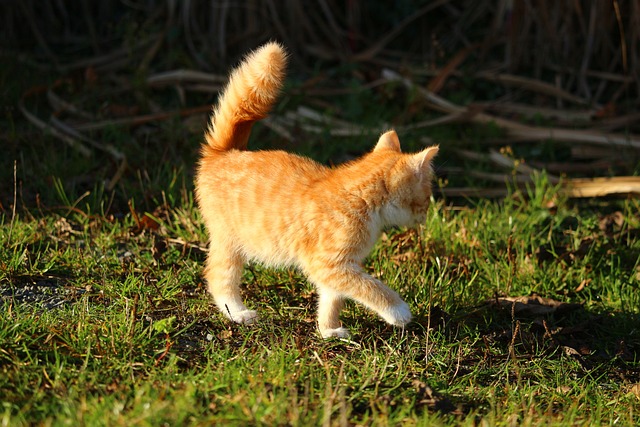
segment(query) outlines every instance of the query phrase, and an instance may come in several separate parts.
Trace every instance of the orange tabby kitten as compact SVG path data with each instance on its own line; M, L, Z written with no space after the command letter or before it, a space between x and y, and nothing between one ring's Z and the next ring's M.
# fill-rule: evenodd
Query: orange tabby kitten
M396 132L389 131L381 135L372 152L359 159L335 168L328 168L309 159L281 151L246 151L248 139L253 123L267 115L278 95L284 78L287 55L279 44L272 41L253 52L233 71L213 113L196 175L196 195L210 238L210 247L204 274L211 294L220 310L234 322L253 323L258 314L244 305L239 288L244 263L253 260L272 266L296 266L316 286L319 296L317 317L320 334L324 337L349 337L348 329L342 327L339 316L345 298L353 299L379 314L389 324L403 326L412 319L409 307L396 292L363 270L362 263L386 225L414 225L424 221L431 194L432 169L431 162L439 147L431 147L415 154L402 154Z

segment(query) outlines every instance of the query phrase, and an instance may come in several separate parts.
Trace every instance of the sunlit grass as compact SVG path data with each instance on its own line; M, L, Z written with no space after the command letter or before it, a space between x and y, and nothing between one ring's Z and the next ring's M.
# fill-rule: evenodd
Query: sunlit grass
M459 209L436 201L426 222L418 231L388 230L367 260L367 268L400 291L412 308L416 320L404 330L392 328L362 307L348 303L342 321L353 331L353 341L321 340L314 325L315 293L297 272L250 266L244 276L246 302L261 311L262 321L253 327L230 324L214 309L201 280L205 236L189 190L178 203L161 202L149 211L138 209L119 218L66 211L22 213L13 226L5 215L0 230L4 242L12 226L12 241L0 248L0 278L4 315L0 317L0 382L3 421L11 425L31 423L76 424L269 424L316 425L325 423L445 425L578 424L637 424L640 340L638 256L640 252L637 201L611 202L605 207L567 203L542 179L529 195L515 193L502 203L482 202ZM581 303L583 308L565 314L519 317L492 303L497 297L535 294L560 301ZM622 215L623 221L607 223L608 215Z

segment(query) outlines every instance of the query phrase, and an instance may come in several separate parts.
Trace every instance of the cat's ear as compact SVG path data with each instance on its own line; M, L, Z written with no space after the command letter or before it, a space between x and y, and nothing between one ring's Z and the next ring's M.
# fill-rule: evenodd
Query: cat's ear
M422 174L430 165L432 160L439 151L439 146L431 146L418 153L414 154L411 158L411 165L413 169L416 174Z
M381 135L373 151L387 150L391 150L397 152L401 152L400 143L397 134L394 130L390 130Z

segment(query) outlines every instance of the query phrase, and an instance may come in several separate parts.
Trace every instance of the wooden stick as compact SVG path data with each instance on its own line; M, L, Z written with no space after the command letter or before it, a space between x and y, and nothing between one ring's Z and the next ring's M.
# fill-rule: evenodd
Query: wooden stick
M623 176L621 177L595 178L589 179L569 179L564 181L560 191L565 195L572 198L584 198L599 197L611 195L633 194L640 195L640 177L630 176Z
M536 127L522 124L482 112L474 114L467 108L456 105L417 85L408 79L391 70L385 69L382 73L383 78L401 83L424 96L434 109L450 114L455 113L459 114L468 113L470 121L481 123L493 123L505 129L511 136L524 140L535 140L548 139L567 142L582 142L609 146L626 147L640 149L640 137L635 135L624 135L600 132L593 130L577 130L558 128Z

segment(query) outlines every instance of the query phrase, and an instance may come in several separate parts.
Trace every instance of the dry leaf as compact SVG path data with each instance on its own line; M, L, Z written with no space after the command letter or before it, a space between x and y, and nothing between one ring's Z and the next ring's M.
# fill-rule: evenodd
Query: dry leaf
M568 346L562 346L562 347L564 354L568 356L579 357L581 356L580 352L573 348Z
M635 395L640 401L640 383L636 383L627 387L627 394L630 394Z
M625 220L624 213L617 211L610 214L606 215L599 220L599 226L600 230L606 233L613 233L613 232L621 229L624 224Z
M141 229L146 229L157 230L160 226L160 224L154 219L150 216L149 215L145 215L140 218L139 224L138 224Z
M223 339L227 339L232 337L233 335L233 334L232 330L228 329L222 331L218 334L218 338Z
M571 387L564 385L562 386L558 386L556 389L557 392L563 394L568 394L572 389Z
M64 237L68 236L74 232L73 228L66 219L67 218L62 217L57 219L54 225L55 230L58 237Z

